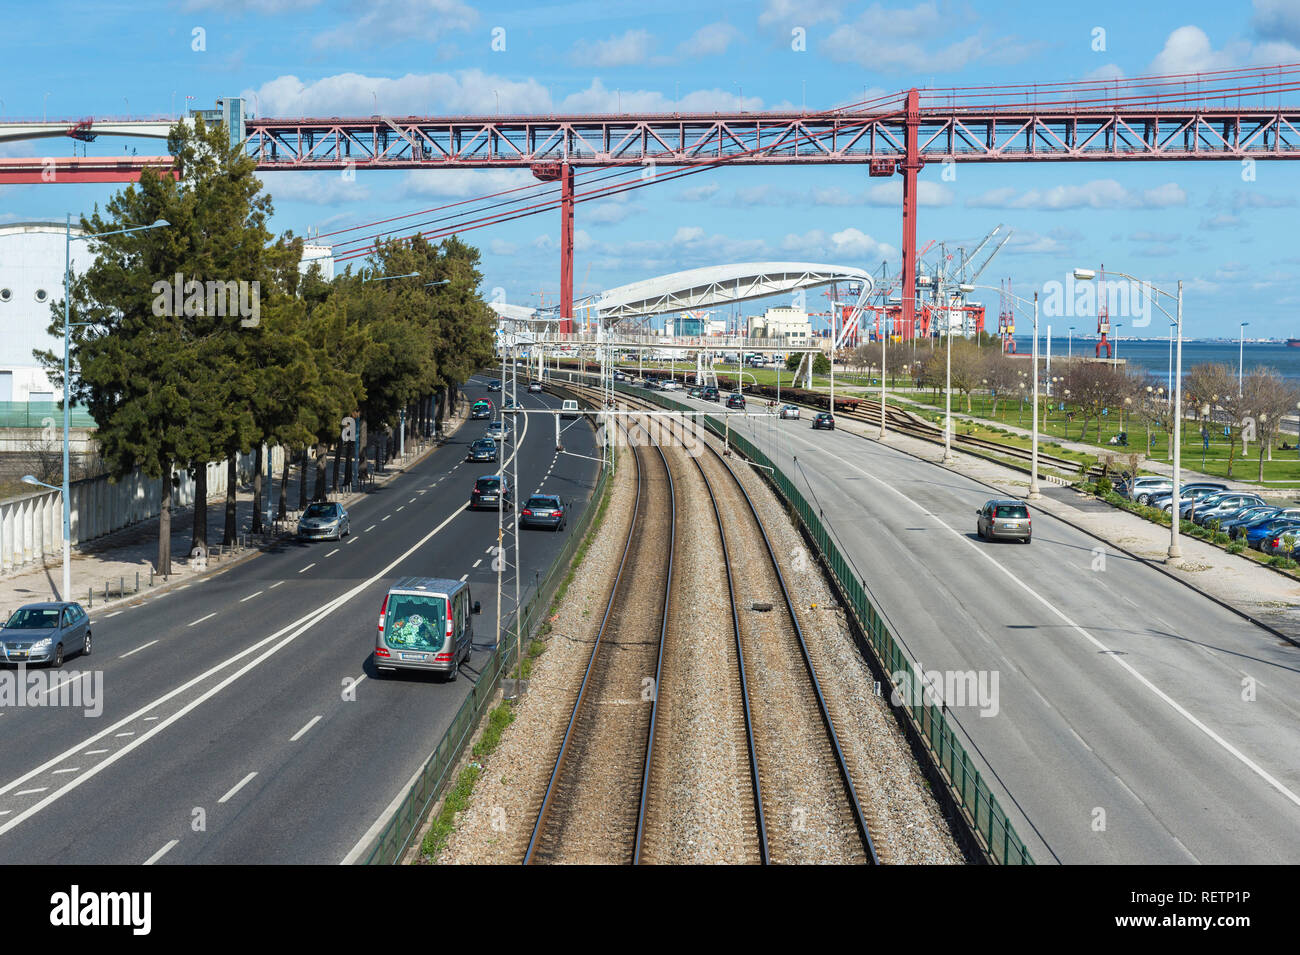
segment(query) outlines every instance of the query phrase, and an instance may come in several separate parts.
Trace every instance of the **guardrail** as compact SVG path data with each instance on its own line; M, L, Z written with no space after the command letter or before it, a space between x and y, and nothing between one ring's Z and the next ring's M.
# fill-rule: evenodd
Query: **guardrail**
M594 520L607 484L607 472L603 467L599 472L589 503L573 526L573 531L530 599L508 630L503 624L503 637L484 666L473 689L463 702L420 774L395 812L363 857L363 865L394 865L401 860L429 808L443 793L451 774L480 720L492 701L514 653L517 634L522 634L521 647L534 634L543 620L558 587L569 571L569 564Z
M942 776L957 808L963 815L986 858L998 864L1033 864L1033 859L945 717L941 705L922 701L905 703L904 709ZM756 464L770 470L770 480L785 501L796 511L838 584L860 628L870 644L882 670L888 675L903 674L909 686L923 686L914 667L874 606L851 564L844 558L813 507L779 468L744 436L731 429L728 436L730 446ZM655 393L615 384L616 391L650 401L666 409L697 413L694 409ZM704 425L718 437L724 436L725 426L713 416L703 415Z

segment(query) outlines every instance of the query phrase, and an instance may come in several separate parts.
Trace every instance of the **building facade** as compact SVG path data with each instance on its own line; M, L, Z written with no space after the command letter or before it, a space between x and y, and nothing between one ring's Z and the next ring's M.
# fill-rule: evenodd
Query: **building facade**
M768 308L762 316L751 316L748 320L747 336L753 338L777 339L785 346L793 348L808 347L812 337L812 330L807 313L800 309L786 306Z
M61 355L62 339L48 331L53 317L51 306L64 298L64 269L67 250L65 224L56 222L20 222L0 226L0 402L37 402L61 400L61 390L56 389L32 354L34 350L50 349ZM73 242L71 246L71 268L74 275L83 268L88 256L87 242ZM81 231L74 227L72 235L82 235Z

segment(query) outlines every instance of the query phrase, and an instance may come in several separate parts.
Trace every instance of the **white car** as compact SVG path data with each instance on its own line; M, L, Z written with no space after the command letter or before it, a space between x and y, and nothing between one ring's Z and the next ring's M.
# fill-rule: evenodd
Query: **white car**
M485 431L485 436L499 442L507 440L510 436L510 427L506 421L499 419L490 424Z
M529 393L541 393L543 390L542 383L535 381L529 384L528 389Z
M670 379L663 382L662 385L662 389L666 391L673 390L681 390L681 385L678 381Z
M799 407L791 404L784 404L780 410L780 419L792 419L796 420L800 419L800 411Z

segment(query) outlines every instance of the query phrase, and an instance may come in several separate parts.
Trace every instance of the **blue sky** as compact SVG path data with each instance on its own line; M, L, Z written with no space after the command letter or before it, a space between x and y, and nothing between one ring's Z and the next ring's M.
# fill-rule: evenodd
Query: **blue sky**
M756 3L600 0L549 5L461 0L218 0L55 2L7 9L0 107L5 118L165 115L227 95L244 95L261 115L465 114L569 111L824 108L912 86L1020 84L1300 62L1300 0L1160 3L851 3L834 0L768 0ZM1261 162L1254 182L1244 182L1237 163L965 164L945 183L936 165L923 170L919 238L969 246L1001 222L1015 235L981 280L1012 279L1019 294L1064 277L1073 266L1117 268L1163 284L1185 279L1188 336L1236 335L1238 321L1249 320L1254 335L1300 336L1300 255L1291 239L1300 191L1300 167ZM575 282L579 295L676 269L751 259L809 260L878 268L883 258L895 265L901 243L897 185L867 177L865 167L721 169L578 207ZM279 229L329 231L533 181L526 171L362 172L350 183L335 173L267 175ZM558 288L558 213L552 212L465 235L484 250L486 288L502 286L514 302L554 301ZM10 221L78 214L111 195L110 186L35 185L0 188L0 219ZM70 141L6 146L6 155L71 154ZM807 31L807 51L790 49L795 26ZM115 153L122 142L102 138L91 152ZM494 28L504 28L505 51L491 50ZM1097 27L1104 30L1105 50L1094 50Z

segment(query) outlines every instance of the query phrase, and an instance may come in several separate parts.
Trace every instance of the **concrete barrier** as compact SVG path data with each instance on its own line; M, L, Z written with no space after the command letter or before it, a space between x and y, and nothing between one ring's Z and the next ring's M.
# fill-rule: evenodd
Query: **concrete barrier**
M71 486L71 542L75 546L159 515L160 478L150 478L137 470L120 480L112 481L103 476L76 481ZM60 492L43 490L36 493L0 502L0 574L12 574L32 565L62 558L62 505ZM221 461L207 464L208 506L221 503L226 493L227 463ZM194 504L195 481L184 468L175 472L179 480L172 497L173 510ZM278 478L283 462L283 448L276 447L271 454L273 472ZM251 471L252 455L240 455L239 471Z

